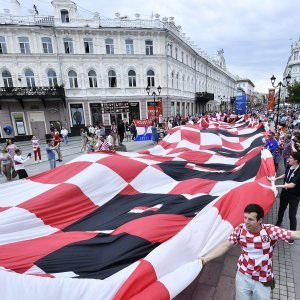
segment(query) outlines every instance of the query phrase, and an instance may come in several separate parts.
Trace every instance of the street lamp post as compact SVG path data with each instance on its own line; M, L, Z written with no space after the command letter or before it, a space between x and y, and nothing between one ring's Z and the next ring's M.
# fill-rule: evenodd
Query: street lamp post
M276 131L279 123L279 109L280 101L281 87L287 87L289 84L291 79L291 75L289 73L284 79L286 82L285 86L281 80L275 87L275 83L276 79L274 75L270 78L271 82L272 85L275 89L279 87L278 95L277 106L277 114L275 126L275 129Z
M151 86L147 86L146 91L149 96L153 96L154 104L154 115L155 125L157 124L156 111L156 101L157 95L158 97L161 93L161 89L160 84L157 88L158 93L157 94L154 90L151 94L150 87Z

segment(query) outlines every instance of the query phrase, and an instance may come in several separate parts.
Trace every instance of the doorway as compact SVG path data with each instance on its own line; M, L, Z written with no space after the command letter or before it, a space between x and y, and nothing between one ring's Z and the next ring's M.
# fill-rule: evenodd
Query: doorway
M43 112L29 112L29 117L31 128L31 133L40 139L44 139L46 135L45 119L44 114Z

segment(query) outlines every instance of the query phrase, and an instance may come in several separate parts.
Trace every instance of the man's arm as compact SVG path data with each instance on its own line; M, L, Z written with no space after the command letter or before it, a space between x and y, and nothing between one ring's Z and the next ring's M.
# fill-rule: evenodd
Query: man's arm
M276 188L280 188L291 189L295 187L296 185L297 184L290 182L292 183L287 183L280 185L275 185Z
M200 261L201 260L203 265L204 265L208 262L218 257L223 255L224 254L229 250L235 246L227 240L212 250L211 252L204 256L200 257Z
M291 239L294 240L300 240L300 231L291 231Z

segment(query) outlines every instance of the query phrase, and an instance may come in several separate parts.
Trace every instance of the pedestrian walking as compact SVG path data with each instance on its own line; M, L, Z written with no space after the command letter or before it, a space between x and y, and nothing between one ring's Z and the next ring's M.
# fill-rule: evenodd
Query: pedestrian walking
M46 144L47 142L47 145L45 149L47 154L47 158L49 162L50 168L51 169L56 168L56 165L55 152L54 152L58 146L54 146L54 140L52 139L47 139Z
M134 122L132 122L130 126L130 131L132 135L132 140L135 140L137 136L137 130Z
M28 153L27 157L25 158L21 156L22 152L22 150L21 149L17 149L15 150L14 161L14 167L18 174L19 178L19 179L23 179L28 177L27 171L25 169L25 165L24 165L31 157L31 153Z
M59 133L57 129L55 129L54 134L53 141L54 139L54 146L56 147L55 149L57 153L58 157L57 161L60 162L62 162L62 155L60 145L61 141Z
M35 163L42 162L41 157L41 151L40 147L39 140L36 136L33 136L31 140L32 144L32 145L34 156Z
M7 181L10 181L12 178L12 174L14 165L13 163L13 159L8 152L9 151L5 148L2 148L0 155L0 173L2 172L6 177Z
M117 127L118 132L120 139L120 145L124 144L123 143L125 132L125 125L123 120L121 120Z
M287 242L291 239L300 239L300 231L292 231L281 228L272 224L263 224L264 211L262 207L257 204L248 204L244 210L244 223L238 225L230 235L227 240L218 246L213 251L199 258L203 265L212 260L224 254L235 245L240 244L242 251L238 261L238 267L235 284L236 290L236 300L270 300L271 288L275 288L275 280L273 274L272 260L274 247L277 241L283 241Z
M283 219L284 213L289 205L289 210L290 230L296 230L297 224L297 211L299 203L300 197L300 152L292 152L287 162L288 166L286 169L285 174L279 176L274 178L269 178L272 180L276 181L276 180L284 178L284 184L279 185L275 185L276 188L282 188L280 196L280 203L276 225L281 226ZM290 244L292 244L295 242L291 239Z
M111 126L111 133L113 140L112 146L114 147L117 146L117 142L118 128L116 124L115 123L114 121Z
M80 134L82 141L82 145L80 153L81 152L85 152L87 147L87 142L88 140L87 133L83 128L81 129L80 130Z
M15 154L15 149L16 151L17 147L14 143L12 139L7 139L6 146L6 150L7 148L8 152L12 158L13 158Z
M68 143L68 130L64 127L62 127L62 129L60 133L63 139L64 144L67 145Z

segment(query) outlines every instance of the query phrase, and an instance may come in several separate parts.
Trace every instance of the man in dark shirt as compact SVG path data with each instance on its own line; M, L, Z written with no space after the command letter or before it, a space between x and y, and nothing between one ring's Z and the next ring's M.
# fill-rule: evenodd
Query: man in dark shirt
M125 125L123 121L124 120L121 120L117 127L118 132L120 139L120 145L122 145L124 139L125 129Z
M288 160L288 166L284 174L278 177L273 178L273 180L284 178L284 184L280 185L275 185L276 188L282 188L280 199L280 204L276 226L281 226L283 219L284 214L287 207L289 204L289 208L290 230L296 230L297 224L297 220L296 216L299 202L300 198L300 152L292 152ZM290 240L290 244L293 244L294 240Z

